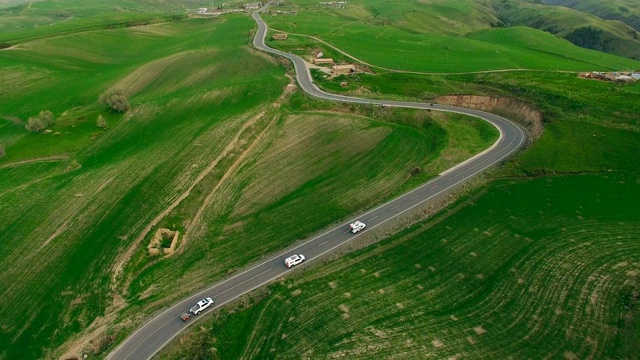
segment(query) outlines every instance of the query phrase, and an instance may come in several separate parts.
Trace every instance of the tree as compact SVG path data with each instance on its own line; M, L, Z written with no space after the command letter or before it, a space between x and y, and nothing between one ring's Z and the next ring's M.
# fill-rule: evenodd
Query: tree
M104 104L108 105L113 111L120 112L126 112L130 107L126 96L121 89L114 89L100 96L99 101Z
M101 128L103 128L103 129L107 127L107 122L105 118L101 115L99 115L96 121L96 125Z
M28 131L35 132L39 132L45 129L51 125L55 122L52 111L41 111L36 117L31 117L27 120L27 124L25 126Z

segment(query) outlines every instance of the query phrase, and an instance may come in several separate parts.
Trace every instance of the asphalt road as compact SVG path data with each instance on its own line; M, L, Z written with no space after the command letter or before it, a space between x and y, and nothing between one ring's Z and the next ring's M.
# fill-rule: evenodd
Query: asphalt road
M311 95L330 100L388 106L427 109L466 114L486 120L495 126L500 132L500 137L493 146L480 154L446 171L424 185L373 209L318 236L273 255L258 263L181 301L169 308L155 315L146 323L131 335L106 358L111 360L140 359L149 359L187 327L193 324L207 313L239 297L280 277L293 270L287 269L284 264L284 259L293 254L304 254L307 262L311 261L385 222L417 206L463 182L492 166L501 162L524 146L528 139L526 132L519 126L499 116L481 111L444 105L397 101L371 100L330 94L322 91L314 85L302 59L294 55L269 48L264 43L267 27L257 11L252 14L259 27L253 42L254 46L261 50L289 58L295 65L297 81L303 89ZM204 297L211 297L216 301L214 305L199 315L193 316L186 322L181 321L180 315ZM348 224L356 220L360 220L367 224L367 228L361 233L351 234L348 229Z

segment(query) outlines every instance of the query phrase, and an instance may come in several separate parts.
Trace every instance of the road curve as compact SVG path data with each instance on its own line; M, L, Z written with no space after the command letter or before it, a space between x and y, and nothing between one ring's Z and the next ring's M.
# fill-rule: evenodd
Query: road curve
M181 321L180 315L203 297L212 297L216 304L203 312L209 312L237 298L282 276L291 271L284 266L284 258L290 255L302 253L311 261L359 236L348 231L348 224L355 220L361 220L367 224L366 232L393 218L398 216L461 183L492 166L501 162L524 146L528 139L526 132L519 126L497 115L477 110L444 105L397 101L373 100L330 94L320 90L313 82L303 60L297 56L267 47L264 41L267 27L256 10L252 15L259 26L252 44L258 49L286 57L294 63L297 81L304 90L314 96L324 99L345 102L411 108L426 109L465 114L486 120L499 130L501 136L490 148L468 160L446 171L427 183L403 195L377 207L318 236L272 255L268 258L201 291L182 300L171 307L153 316L149 321L131 335L106 358L110 360L130 360L149 359L187 327L199 320L204 315L196 315L186 322Z

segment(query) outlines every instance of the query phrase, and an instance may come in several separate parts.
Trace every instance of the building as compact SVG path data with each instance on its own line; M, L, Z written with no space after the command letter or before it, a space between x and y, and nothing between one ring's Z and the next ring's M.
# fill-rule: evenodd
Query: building
M199 14L203 14L207 13L207 10L209 9L205 8L199 8L197 13Z
M261 4L260 2L255 2L253 3L249 3L245 5L245 9L248 10L256 10L260 8Z
M332 65L334 64L334 60L331 58L314 58L313 62L317 65L327 64Z
M286 33L276 33L272 35L272 38L275 40L286 40L288 36Z
M335 65L331 66L331 70L332 76L347 75L351 74L356 72L356 69L354 65L349 64L347 65Z

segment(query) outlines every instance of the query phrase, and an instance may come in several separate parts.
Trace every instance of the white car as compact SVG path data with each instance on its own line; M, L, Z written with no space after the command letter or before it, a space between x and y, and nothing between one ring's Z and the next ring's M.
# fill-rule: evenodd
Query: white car
M300 254L298 255L293 255L285 259L285 265L289 268L290 268L303 262L305 259L304 255Z
M366 224L362 223L364 222L357 221L351 224L350 225L350 230L352 233L356 233L366 228Z
M212 305L214 302L211 297L207 297L207 298L201 300L189 310L192 314L196 315Z

